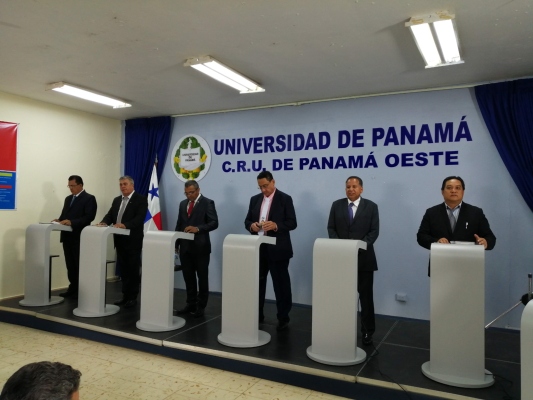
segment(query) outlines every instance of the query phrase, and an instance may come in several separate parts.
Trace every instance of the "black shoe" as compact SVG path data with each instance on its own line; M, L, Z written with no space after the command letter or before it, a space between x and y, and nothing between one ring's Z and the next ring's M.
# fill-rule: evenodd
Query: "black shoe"
M204 311L205 309L201 307L197 307L197 309L193 312L190 313L196 318L204 316Z
M188 304L183 308L178 310L175 310L175 314L178 315L193 313L196 311L196 306Z
M59 294L59 296L60 296L64 298L72 298L77 299L78 297L78 293L74 291L68 290L67 291Z
M373 343L372 334L365 333L364 335L363 333L362 341L363 345L367 346L372 344Z
M278 332L287 329L289 322L290 321L282 321L280 320L277 325L276 329Z
M114 302L114 305L119 305L117 306L125 305L129 300L125 298L121 298L123 299Z
M126 309L134 307L137 305L137 301L136 299L132 299L127 301L124 303L124 308Z

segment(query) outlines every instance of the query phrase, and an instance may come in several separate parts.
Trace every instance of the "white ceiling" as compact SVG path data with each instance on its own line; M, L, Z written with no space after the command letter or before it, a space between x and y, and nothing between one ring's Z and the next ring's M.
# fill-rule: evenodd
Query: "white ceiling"
M448 87L533 76L533 0L173 0L1 0L0 8L0 91L118 119L194 113L303 102L326 99ZM442 9L455 14L465 64L427 70L405 23L410 17L429 14ZM267 92L243 95L182 65L187 58L209 54L260 83ZM126 109L112 109L45 90L46 84L63 81L95 90L130 102L134 106Z

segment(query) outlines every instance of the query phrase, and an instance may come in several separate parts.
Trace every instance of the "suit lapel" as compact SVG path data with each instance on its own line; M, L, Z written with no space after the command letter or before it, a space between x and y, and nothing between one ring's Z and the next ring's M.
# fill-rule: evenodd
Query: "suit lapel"
M441 208L440 216L442 219L444 224L447 228L448 235L451 237L453 234L452 230L451 229L450 221L447 209L445 204L444 202Z
M364 212L366 205L366 204L363 198L361 198L360 202L356 210L356 212L354 216L352 224L355 223L356 219Z

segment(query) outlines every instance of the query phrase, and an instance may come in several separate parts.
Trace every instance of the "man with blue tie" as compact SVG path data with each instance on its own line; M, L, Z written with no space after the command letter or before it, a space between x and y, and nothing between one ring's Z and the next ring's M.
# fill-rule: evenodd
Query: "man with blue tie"
M330 212L327 226L329 238L336 239L342 239L361 240L367 243L367 250L360 250L358 256L358 288L361 311L361 325L362 341L364 345L372 345L372 336L375 330L375 319L373 297L373 285L374 271L378 269L373 245L379 235L379 217L378 206L373 202L361 197L363 190L363 180L356 176L350 176L345 183L346 197L333 202Z
M175 231L190 233L194 234L194 240L176 240L176 251L179 252L187 295L186 306L176 311L177 314L191 314L195 317L202 317L208 301L209 289L209 279L208 270L210 259L211 245L209 232L218 228L218 218L214 201L202 195L198 184L195 180L188 180L184 186L184 193L187 198L180 203L178 216Z
M61 231L60 240L62 242L69 281L70 283L67 291L59 295L66 298L78 298L79 276L80 238L82 229L89 225L94 220L97 210L97 203L95 197L84 190L83 185L83 179L77 175L73 175L68 178L68 184L71 194L65 198L64 205L60 217L52 222L57 222L63 225L72 227L72 232Z

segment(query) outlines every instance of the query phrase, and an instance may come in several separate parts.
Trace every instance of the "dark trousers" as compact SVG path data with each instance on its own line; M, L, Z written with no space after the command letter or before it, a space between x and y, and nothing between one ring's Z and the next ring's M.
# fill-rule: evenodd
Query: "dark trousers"
M201 308L205 308L208 302L209 288L208 268L210 260L210 254L198 254L186 253L180 255L182 270L186 288L187 296L187 304Z
M292 297L290 277L288 269L290 259L277 261L268 260L265 256L260 256L259 265L259 318L263 320L264 316L263 309L265 301L267 278L269 271L271 276L276 299L277 313L278 320L287 322L290 320L289 313L292 307Z
M80 247L80 241L78 237L73 238L68 238L64 239L62 244L63 246L65 261L67 269L67 275L70 283L69 286L68 291L77 293L79 286L79 269Z
M134 249L118 245L116 246L117 254L117 261L120 265L121 271L122 288L123 298L130 300L137 299L139 291L140 281L141 255L142 248Z
M358 286L359 298L361 309L361 331L363 334L367 333L371 335L375 332L375 318L373 296L373 287L374 271L358 271Z

